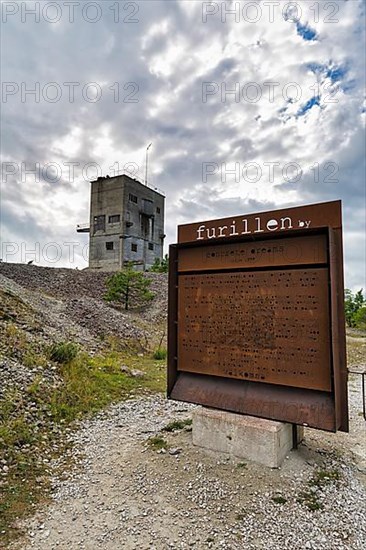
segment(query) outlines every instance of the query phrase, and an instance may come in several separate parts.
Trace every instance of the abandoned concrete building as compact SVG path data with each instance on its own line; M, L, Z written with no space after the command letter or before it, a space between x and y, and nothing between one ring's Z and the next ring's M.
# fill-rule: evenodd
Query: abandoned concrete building
M77 233L89 232L89 268L109 270L117 270L123 268L127 262L132 262L137 270L145 270L152 266L156 258L163 259L165 197L162 191L145 184L124 174L113 177L100 177L91 183L90 224L77 225Z

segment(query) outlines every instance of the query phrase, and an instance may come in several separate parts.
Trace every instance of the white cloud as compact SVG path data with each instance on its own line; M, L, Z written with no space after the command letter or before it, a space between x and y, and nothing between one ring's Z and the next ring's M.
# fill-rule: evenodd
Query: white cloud
M95 24L87 23L76 9L74 24L63 19L54 31L46 22L24 24L14 16L3 27L3 42L7 45L8 66L3 59L3 80L31 88L36 83L58 82L64 94L59 102L33 101L31 95L22 103L20 91L3 104L3 159L19 163L80 162L73 182L64 174L55 185L42 175L40 182L19 183L19 172L3 184L3 235L7 240L62 239L79 239L74 230L74 224L88 220L89 185L80 169L88 163L97 161L106 175L117 160L120 165L135 162L139 174L143 174L145 146L151 141L151 182L167 192L167 242L175 241L177 223L246 212L250 210L342 198L344 204L346 273L348 286L362 286L364 274L362 261L364 205L364 165L363 160L364 116L362 112L364 97L364 38L362 1L326 3L337 7L297 0L301 11L300 23L316 32L316 40L304 40L294 22L282 17L283 1L274 9L274 22L270 23L268 10L262 5L262 17L255 23L245 22L242 15L237 23L232 15L223 24L220 12L202 21L202 2L174 2L152 1L139 3L138 23L114 22L112 3L103 2L103 17ZM82 94L86 84L97 81L103 96L95 103L86 101ZM283 168L294 161L301 166L302 179L294 183L285 180ZM242 174L248 162L256 162L263 171L257 182L243 178ZM202 167L205 162L213 163L219 168L206 182L202 181ZM240 163L240 179L222 173L222 166L231 167ZM78 82L73 103L68 100L66 82ZM215 83L215 93L202 100L204 83ZM257 102L252 100L248 83L255 83L261 94ZM137 103L128 102L133 85L138 86ZM277 163L272 182L266 163ZM239 99L224 92L239 86ZM310 101L319 95L319 101L306 111ZM269 94L269 82L275 83L272 98ZM333 184L331 175L335 164L337 169ZM120 96L116 102L116 85Z

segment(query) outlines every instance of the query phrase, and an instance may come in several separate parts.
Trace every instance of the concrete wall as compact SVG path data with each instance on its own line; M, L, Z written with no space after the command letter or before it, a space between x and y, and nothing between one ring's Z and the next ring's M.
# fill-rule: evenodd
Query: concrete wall
M91 183L90 235L89 268L120 269L126 262L131 261L135 263L137 269L148 269L154 262L155 258L163 259L165 200L164 196L128 176L123 175L112 178L101 178ZM121 216L119 222L110 220L110 216L117 216Z
M127 222L132 223L131 227L126 227L126 234L132 236L124 241L124 250L123 257L125 261L141 262L148 269L154 262L155 258L163 259L164 231L164 214L165 198L146 186L129 178L126 178L124 192L125 218ZM149 208L144 201L152 201L152 208L153 218L143 214L145 210L150 213ZM130 200L130 195L137 197L137 203ZM132 251L132 244L137 245L137 252ZM150 251L149 245L154 248Z

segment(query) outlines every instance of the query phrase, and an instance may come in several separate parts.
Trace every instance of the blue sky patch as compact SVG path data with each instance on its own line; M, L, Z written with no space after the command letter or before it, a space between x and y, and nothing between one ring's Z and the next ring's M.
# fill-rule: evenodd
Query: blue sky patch
M314 106L316 105L319 106L320 104L320 97L318 96L316 96L307 101L307 103L303 106L301 107L297 113L297 116L302 116Z
M317 35L316 31L309 26L305 24L306 25L302 25L298 20L296 23L297 32L303 39L307 41L311 41L316 40L317 36Z

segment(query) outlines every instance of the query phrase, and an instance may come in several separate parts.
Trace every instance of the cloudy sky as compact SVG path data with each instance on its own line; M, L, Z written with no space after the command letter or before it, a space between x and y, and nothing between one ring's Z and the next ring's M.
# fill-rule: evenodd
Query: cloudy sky
M34 258L38 264L77 267L87 266L87 235L75 234L75 224L89 221L89 179L126 170L143 178L146 145L152 142L149 171L149 183L166 191L166 244L176 241L176 224L337 199L343 200L346 285L352 288L365 287L365 113L364 90L365 68L365 5L363 0L301 1L202 2L197 0L131 1L107 1L2 2L2 176L1 219L2 257L4 261L27 261Z

